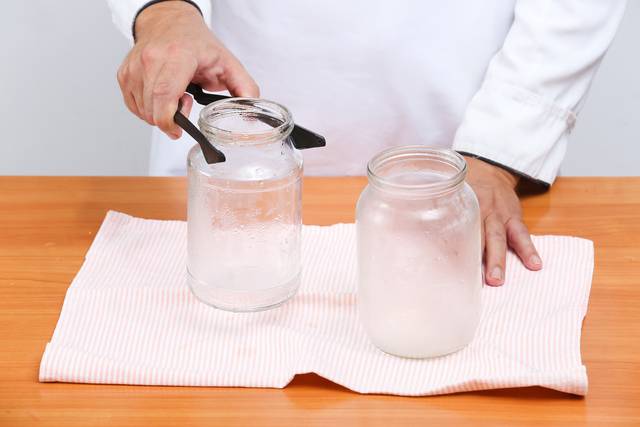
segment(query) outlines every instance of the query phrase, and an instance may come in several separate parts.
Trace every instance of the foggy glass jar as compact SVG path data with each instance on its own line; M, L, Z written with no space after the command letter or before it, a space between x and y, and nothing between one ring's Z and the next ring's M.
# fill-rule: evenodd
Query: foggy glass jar
M361 321L372 343L385 352L395 355L414 358L435 357L459 350L472 340L480 319L482 278L481 267L481 235L479 206L473 190L465 183L466 163L460 155L449 149L434 149L423 146L406 146L387 150L377 155L368 164L368 185L362 193L357 205L358 299Z
M188 242L187 270L189 287L201 301L218 308L233 311L255 311L276 307L293 296L299 287L301 268L301 196L302 156L292 145L290 134L293 128L293 119L286 108L274 102L258 99L231 98L209 104L201 112L198 124L202 133L227 157L224 163L207 164L198 144L192 148L188 156L189 195L188 200Z

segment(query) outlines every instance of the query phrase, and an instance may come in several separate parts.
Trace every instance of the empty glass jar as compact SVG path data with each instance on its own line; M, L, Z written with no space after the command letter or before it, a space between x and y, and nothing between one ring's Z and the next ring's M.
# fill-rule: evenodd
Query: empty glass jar
M362 193L357 205L357 234L359 285L358 293L360 316L366 331L373 343L382 350L393 355L416 358L433 357L453 352L465 346L472 340L480 318L482 278L481 269L481 236L479 206L474 193L465 182L466 164L463 158L452 150L427 148L423 146L409 146L390 149L379 154L370 161L368 167L369 184Z
M227 157L224 163L207 164L198 145L193 147L188 156L189 197L188 202L188 283L193 292L201 301L218 308L233 311L253 311L275 307L294 295L299 286L301 269L300 251L301 239L301 195L302 157L292 144L290 136L293 126L291 114L284 106L265 100L233 98L212 103L202 110L198 124L202 132Z

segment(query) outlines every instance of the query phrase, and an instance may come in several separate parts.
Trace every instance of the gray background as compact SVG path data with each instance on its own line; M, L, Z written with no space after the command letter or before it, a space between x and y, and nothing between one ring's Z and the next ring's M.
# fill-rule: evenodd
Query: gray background
M130 114L122 102L115 75L118 66L128 50L128 43L113 27L108 7L104 1L69 0L61 1L32 0L6 2L0 15L0 104L2 108L2 142L0 146L0 175L147 175L150 128ZM640 121L636 119L640 110L640 62L637 46L640 35L640 1L630 0L622 26L594 82L587 104L579 117L561 173L565 175L640 175Z

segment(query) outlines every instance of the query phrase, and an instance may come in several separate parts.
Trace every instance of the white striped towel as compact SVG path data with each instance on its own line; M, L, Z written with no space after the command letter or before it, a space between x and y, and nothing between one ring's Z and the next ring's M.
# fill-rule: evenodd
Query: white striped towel
M67 292L60 318L41 361L39 381L151 385L285 387L296 374L313 372L357 392L408 395L430 395L485 389L530 386L537 385L579 395L587 394L587 375L580 356L581 325L587 309L593 266L593 242L573 237L547 236L534 238L545 263L542 272L527 272L512 254L508 254L506 285L498 288L483 287L483 317L473 342L460 352L429 360L410 360L387 355L370 344L358 321L356 301L355 225L342 223L328 227L303 226L303 271L301 290L292 300L277 309L258 313L237 314L216 310L195 299L185 282L186 226L184 222L139 219L110 211Z

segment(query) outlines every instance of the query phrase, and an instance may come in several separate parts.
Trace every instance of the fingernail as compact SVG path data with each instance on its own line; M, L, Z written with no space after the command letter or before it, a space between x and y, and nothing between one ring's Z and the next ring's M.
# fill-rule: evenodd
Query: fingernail
M533 265L536 266L540 266L542 263L542 261L539 256L534 254L529 258L529 262Z
M491 278L495 280L502 280L502 270L498 265L491 270Z

